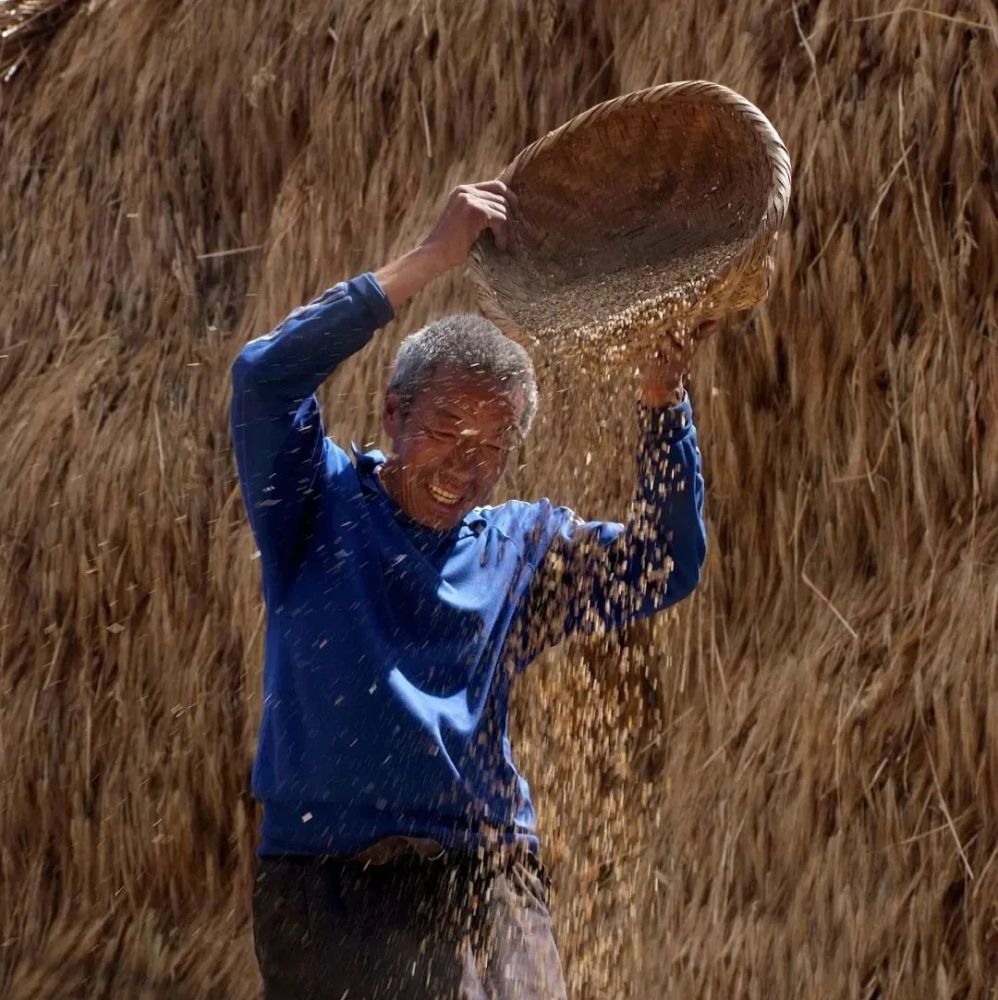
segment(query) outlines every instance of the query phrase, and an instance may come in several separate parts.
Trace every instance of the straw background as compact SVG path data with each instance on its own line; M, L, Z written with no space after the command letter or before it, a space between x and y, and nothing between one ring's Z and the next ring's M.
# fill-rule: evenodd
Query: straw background
M925 0L926 9L871 0L682 0L281 2L277 0L0 3L0 467L3 471L0 530L0 994L10 997L251 998L258 989L248 922L255 815L246 790L259 702L262 610L257 569L227 436L228 366L242 344L325 287L411 246L455 183L492 177L522 146L597 101L669 79L712 78L744 94L769 116L792 152L795 186L769 303L729 324L699 359L693 390L708 483L710 552L704 584L680 609L613 642L561 649L533 668L520 690L516 749L536 794L571 996L620 998L966 998L998 995L998 220L996 214L998 16L988 0ZM592 517L620 513L630 485L630 386L622 376L587 387L565 366L544 366L543 413L505 492L558 498ZM378 395L397 340L432 315L471 305L470 285L457 275L432 287L322 391L327 431L340 442L377 440Z

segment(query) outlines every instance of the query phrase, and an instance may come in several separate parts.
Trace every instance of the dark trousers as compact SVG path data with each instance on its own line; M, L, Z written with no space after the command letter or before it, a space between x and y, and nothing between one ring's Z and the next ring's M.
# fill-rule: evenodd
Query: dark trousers
M390 998L397 1000L564 1000L566 993L548 911L548 879L539 861L529 855L482 863L469 858L425 860L409 853L385 864L369 866L332 858L287 856L260 858L253 902L255 946L267 1000L378 1000Z

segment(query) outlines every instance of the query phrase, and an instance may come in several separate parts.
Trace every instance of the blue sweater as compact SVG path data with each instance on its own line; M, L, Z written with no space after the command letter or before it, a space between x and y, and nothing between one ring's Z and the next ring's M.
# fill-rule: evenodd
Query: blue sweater
M535 817L527 784L514 767L508 736L508 695L512 677L547 646L575 633L594 633L664 609L694 590L705 554L702 477L690 404L639 413L644 429L637 490L629 523L587 522L545 500L474 509L451 531L437 532L410 521L383 489L374 470L385 458L377 451L349 456L325 436L315 391L324 380L395 314L374 275L366 274L332 288L306 307L296 309L273 333L247 343L233 364L232 432L244 500L259 550L266 615L263 713L253 777L253 792L264 807L260 852L348 855L383 837L397 834L432 838L451 848L471 850L485 842L520 840L536 851Z

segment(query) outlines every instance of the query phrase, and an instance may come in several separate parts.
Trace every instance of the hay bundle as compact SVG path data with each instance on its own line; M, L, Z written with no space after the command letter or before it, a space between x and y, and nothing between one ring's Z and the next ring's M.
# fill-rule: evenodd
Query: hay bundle
M993 165L998 159L994 9L982 0L942 1L930 12L851 0L836 5L683 3L491 4L129 4L5 3L0 128L2 464L4 468L0 886L0 992L17 997L116 995L253 997L256 986L247 927L253 808L244 795L258 702L262 603L226 435L228 364L240 345L327 283L409 246L453 182L488 176L531 140L595 102L667 79L717 78L749 97L773 120L799 165L771 300L701 359L694 388L707 468L712 539L707 581L680 613L624 637L624 646L561 650L529 678L546 712L522 715L519 754L539 800L573 996L904 997L983 995L996 982L998 857L998 442ZM546 372L544 418L508 491L555 496L596 517L620 511L630 481L628 389L586 385L593 407L565 413L582 394L569 371ZM324 392L328 431L341 439L376 436L375 394L397 338L432 312L471 305L470 289L456 280L435 287Z

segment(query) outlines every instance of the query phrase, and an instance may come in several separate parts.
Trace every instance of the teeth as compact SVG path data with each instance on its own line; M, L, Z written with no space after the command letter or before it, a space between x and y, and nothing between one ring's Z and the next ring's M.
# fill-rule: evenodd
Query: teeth
M451 493L433 484L429 484L428 489L435 500L446 505L453 505L460 499L459 495Z

